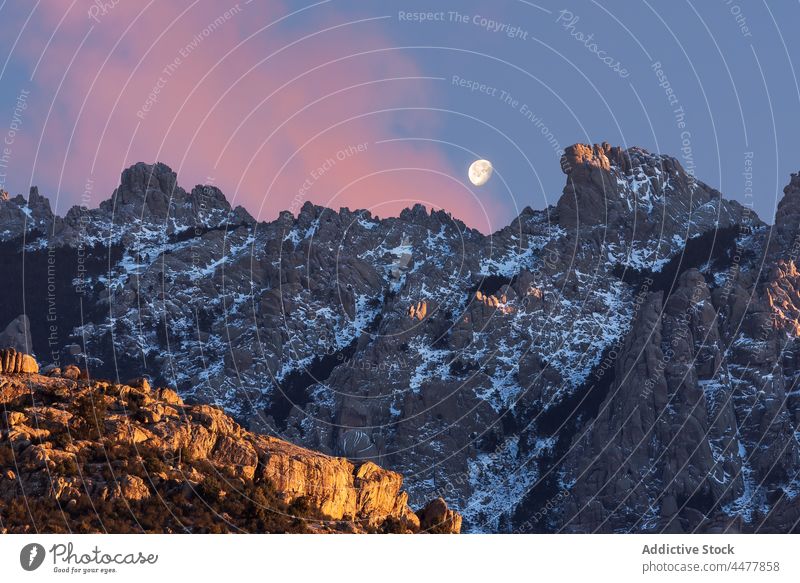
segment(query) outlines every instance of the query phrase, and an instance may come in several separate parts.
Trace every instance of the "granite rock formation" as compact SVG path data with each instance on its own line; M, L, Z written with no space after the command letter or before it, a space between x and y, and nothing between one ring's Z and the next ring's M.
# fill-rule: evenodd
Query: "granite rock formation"
M152 389L147 382L131 386L95 380L73 380L54 372L49 376L38 375L36 367L14 367L0 373L0 404L4 413L0 423L0 524L5 532L138 532L303 532L460 532L460 517L438 499L436 514L425 507L419 517L408 507L401 476L368 462L356 465L342 458L329 457L266 435L247 432L219 409L208 405L187 405L172 389ZM14 353L18 361L33 361L31 356Z
M0 349L0 373L11 374L19 374L38 373L39 369L38 364L32 356L18 351L13 348Z

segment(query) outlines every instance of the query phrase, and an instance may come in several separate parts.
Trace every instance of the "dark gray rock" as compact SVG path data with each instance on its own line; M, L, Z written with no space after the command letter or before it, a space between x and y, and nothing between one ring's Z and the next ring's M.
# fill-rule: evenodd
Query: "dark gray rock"
M30 323L28 317L22 314L10 322L0 334L0 348L12 348L19 352L26 353L30 352L33 346L30 330Z

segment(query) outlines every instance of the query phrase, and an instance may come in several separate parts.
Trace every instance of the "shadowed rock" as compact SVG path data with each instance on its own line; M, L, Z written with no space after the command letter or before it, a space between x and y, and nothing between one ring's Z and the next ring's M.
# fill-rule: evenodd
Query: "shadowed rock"
M27 315L22 314L9 323L3 332L0 332L0 347L12 348L21 352L27 352L31 350L33 346L31 336L29 319Z

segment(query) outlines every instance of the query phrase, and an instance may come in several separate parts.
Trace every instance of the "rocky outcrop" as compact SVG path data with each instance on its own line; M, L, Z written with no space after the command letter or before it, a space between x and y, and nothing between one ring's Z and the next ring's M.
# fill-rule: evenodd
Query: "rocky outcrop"
M459 514L449 509L445 501L441 498L437 498L429 503L417 513L419 520L420 526L424 531L432 533L459 533L461 529L461 523L462 519Z
M411 305L408 312L411 319L415 318L419 320L423 320L427 314L427 302L421 301Z
M28 234L37 236L44 233L52 231L56 223L60 221L52 212L48 199L40 195L37 187L31 187L27 201L21 194L10 198L8 193L0 197L0 225L4 226L0 234L0 241L15 240Z
M736 202L723 200L720 193L686 172L676 159L651 153L635 146L626 150L604 143L600 145L577 144L566 148L560 164L567 178L563 193L556 206L559 223L568 229L581 231L585 237L589 235L586 231L599 228L610 240L610 245L630 248L634 244L651 256L651 261L671 256L671 238L684 226L689 231L680 235L683 240L697 236L710 229L723 229L737 224L756 225L762 224L754 213ZM694 217L694 221L686 222L687 213Z
M39 372L39 366L35 359L29 355L18 351L12 348L0 349L0 373L7 374L31 374Z
M613 385L592 426L570 449L568 474L578 476L559 526L565 530L583 532L599 531L610 532L645 529L685 532L703 528L710 508L698 509L696 505L700 500L736 500L742 493L741 460L736 456L735 412L730 399L731 387L719 380L724 353L708 286L698 270L689 270L680 276L675 290L664 303L664 292L645 293L636 318L617 359ZM639 512L643 507L650 509L644 516ZM738 477L730 481L723 480L722 476Z
M774 227L772 231L773 236L770 245L771 255L787 258L796 257L800 251L800 212L800 173L795 173L790 176L790 180L783 191L785 196L779 201L776 211Z
M4 373L0 377L0 405L4 409L0 438L0 500L6 505L22 497L36 508L52 503L54 509L111 500L107 517L98 509L98 519L102 522L121 520L112 502L119 499L149 515L147 504L161 505L152 500L163 496L179 505L188 492L197 516L165 528L205 532L213 522L222 531L261 529L246 516L224 515L233 497L251 494L263 497L266 491L276 502L262 511L286 515L274 528L281 530L291 526L317 532L420 532L420 521L408 505L402 477L370 462L354 464L345 459L326 456L271 437L248 432L217 408L206 405L187 405L170 389L153 390L144 382L134 386L33 374L24 378ZM10 515L0 509L1 523L8 532L48 531L54 520L61 527L85 532L86 527L79 517L60 523L57 515L42 517L45 524L35 524L28 518ZM458 532L461 517L449 510L447 532ZM119 531L137 530L135 513ZM220 495L229 501L220 506Z

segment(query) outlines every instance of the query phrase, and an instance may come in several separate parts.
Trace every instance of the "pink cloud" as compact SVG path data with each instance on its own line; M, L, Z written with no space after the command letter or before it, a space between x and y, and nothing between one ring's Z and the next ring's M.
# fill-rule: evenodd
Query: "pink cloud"
M418 201L436 208L444 208L477 229L489 231L493 215L463 186L464 169L455 170L434 141L397 139L406 135L435 138L441 115L427 108L441 81L425 79L411 53L394 49L379 20L353 23L329 10L295 15L264 30L259 30L291 10L280 3L160 2L151 5L123 1L90 19L86 11L97 4L80 0L70 9L59 4L35 11L15 59L22 57L32 66L41 59L34 77L27 138L20 146L17 160L33 161L40 138L41 145L33 172L44 193L57 198L60 213L79 200L88 177L97 185L90 207L107 197L118 181L120 170L137 161L163 161L177 171L182 187L213 181L231 199L267 221L284 209L296 210L306 200L332 207L371 208L380 216L392 215Z

